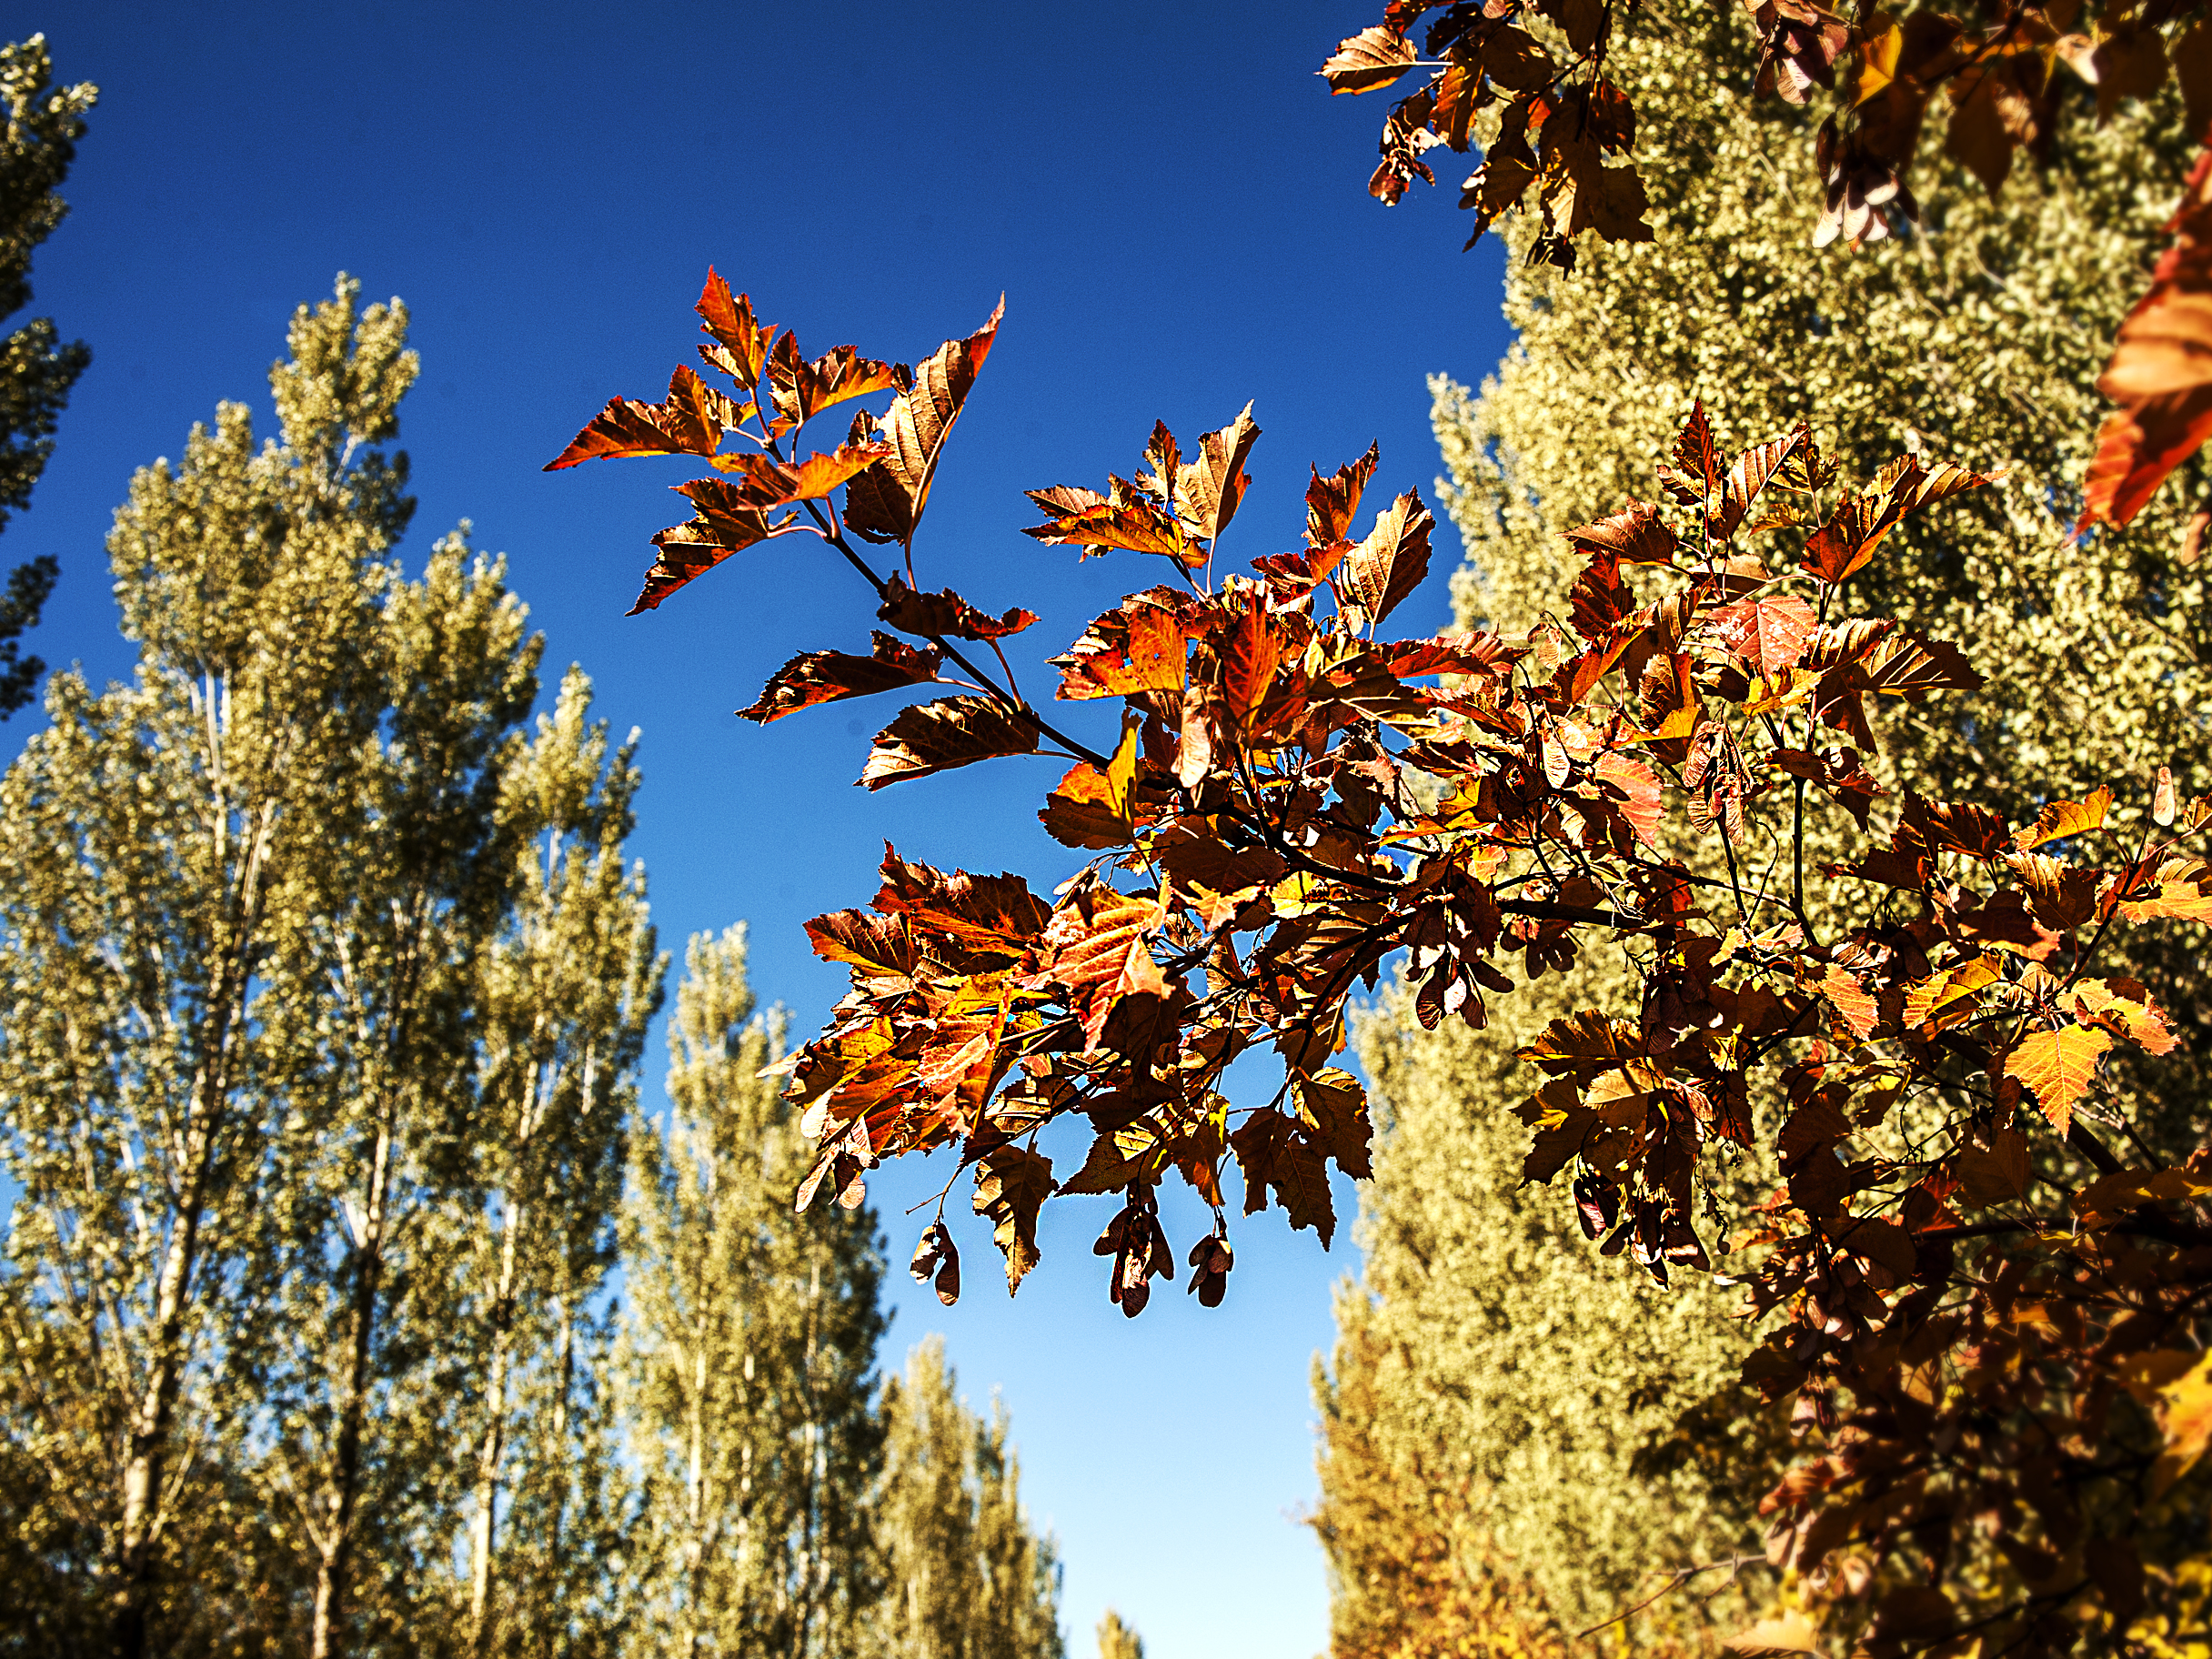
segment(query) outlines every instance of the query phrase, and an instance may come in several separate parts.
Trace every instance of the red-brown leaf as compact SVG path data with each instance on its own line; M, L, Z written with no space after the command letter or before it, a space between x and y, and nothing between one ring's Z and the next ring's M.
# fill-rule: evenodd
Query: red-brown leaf
M770 679L757 703L738 712L740 717L766 724L807 707L936 680L940 659L935 650L921 650L879 632L873 634L874 653L868 657L832 651L806 652L791 659Z
M750 413L750 405L741 406L702 381L693 370L679 365L672 375L667 401L657 405L622 398L612 399L543 470L559 470L589 459L683 454L708 457L715 453L725 432L737 427Z
M898 575L891 576L878 612L880 618L904 632L928 638L989 641L1021 632L1037 621L1036 614L1016 607L993 618L949 588L931 593L909 588Z
M1707 622L1709 632L1723 649L1748 662L1758 675L1770 679L1798 661L1818 624L1813 607L1795 596L1770 595L1739 600L1710 613Z
M1306 495L1308 511L1306 538L1311 547L1319 550L1347 540L1364 487L1379 464L1379 445L1372 443L1369 451L1357 460L1344 465L1324 479L1314 467Z
M980 697L956 697L914 705L904 710L878 736L859 782L870 789L1003 756L1035 752L1036 731L994 700Z
M709 357L749 390L757 385L776 327L756 324L748 295L732 295L728 284L711 267L696 308L702 320L702 330L712 337L721 355Z
M2187 179L2181 206L2168 227L2176 240L2155 268L2150 287L2124 321L2099 387L2118 407L2105 423L2087 477L2076 536L2096 523L2127 524L2168 475L2212 437L2212 146L2200 155Z
M667 597L734 553L768 538L779 529L759 508L724 505L718 498L692 495L699 510L691 521L659 531L651 540L659 552L628 615L656 608ZM704 485L720 480L699 480Z
M1066 988L1090 1041L1094 1047L1115 1004L1133 996L1165 997L1168 988L1150 952L1150 941L1165 921L1166 912L1158 900L1131 897L1101 885L1080 887L1058 910L1045 931L1045 944L1051 954L1043 970L1045 976Z
M882 434L891 454L855 478L847 490L846 523L868 540L909 543L926 507L942 448L994 341L1004 309L1003 297L984 326L963 340L947 342L915 371L911 386L894 400L884 419Z
M1018 1146L1005 1145L980 1160L973 1200L974 1212L994 1222L994 1238L1004 1255L1010 1294L1041 1258L1036 1240L1037 1218L1042 1203L1056 1189L1050 1159Z
M1435 522L1414 491L1406 491L1382 515L1371 533L1345 558L1338 582L1347 599L1372 622L1380 622L1426 578L1430 556L1430 535Z
M1224 428L1202 435L1199 454L1178 469L1173 483L1174 501L1179 513L1197 538L1211 540L1218 537L1232 518L1251 479L1242 464L1262 431L1252 419L1249 402L1233 422Z
M1362 93L1394 83L1418 63L1418 55L1409 41L1394 29L1372 25L1355 35L1343 38L1318 73L1327 81L1332 96Z
M1565 537L1575 548L1591 555L1612 554L1620 563L1671 566L1678 544L1674 532L1660 520L1654 508L1633 499L1618 513L1564 532Z

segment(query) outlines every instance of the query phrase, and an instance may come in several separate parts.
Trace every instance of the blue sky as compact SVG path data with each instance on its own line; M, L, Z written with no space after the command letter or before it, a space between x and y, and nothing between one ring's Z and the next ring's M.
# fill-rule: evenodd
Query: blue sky
M838 343L913 362L1008 299L1004 328L941 469L916 557L923 582L1043 616L1009 651L1028 684L1091 614L1155 573L1030 542L1021 489L1129 472L1156 417L1189 442L1255 400L1254 488L1222 551L1251 558L1297 543L1308 463L1330 469L1380 439L1382 465L1369 498L1433 481L1424 375L1480 378L1505 348L1495 246L1465 256L1448 190L1385 212L1362 194L1382 101L1327 98L1312 71L1337 37L1370 21L1360 0L1174 6L348 5L0 5L6 39L45 29L63 76L103 90L66 194L74 214L36 262L37 310L95 350L34 505L0 539L0 563L56 553L63 582L32 649L101 679L125 675L102 540L134 467L169 454L221 398L251 400L266 427L266 372L294 305L327 295L339 269L409 305L424 374L403 415L419 503L408 558L462 518L496 551L548 638L547 687L580 660L617 729L641 728L646 783L637 839L665 943L749 919L758 991L789 1006L802 1035L842 986L805 948L805 917L867 900L886 837L909 857L1057 881L1071 863L1033 824L1051 763L1015 761L869 796L853 789L874 715L831 708L759 729L731 716L792 652L864 642L870 609L856 576L799 540L721 568L650 616L624 619L657 528L682 518L672 462L538 470L608 396L657 397L696 336L689 307L711 263L816 355ZM970 1291L951 1312L897 1274L894 1352L937 1329L977 1403L997 1390L1011 1407L1031 1506L1061 1537L1072 1654L1110 1603L1140 1628L1152 1659L1306 1658L1327 1641L1322 1559L1295 1515L1313 1493L1309 1367L1329 1342L1331 1286L1355 1261L1264 1218L1242 1224L1228 1303L1213 1313L1174 1293L1125 1322L1087 1248L1111 1204L1047 1219L1044 1266L1010 1302L981 1222L960 1224ZM874 1184L898 1261L920 1223L900 1213L943 1180L919 1167ZM1407 631L1444 621L1448 528L1430 587L1399 612ZM1188 1205L1166 1217L1183 1243L1200 1226ZM38 717L0 731L11 754ZM658 1042L645 1098L659 1101Z

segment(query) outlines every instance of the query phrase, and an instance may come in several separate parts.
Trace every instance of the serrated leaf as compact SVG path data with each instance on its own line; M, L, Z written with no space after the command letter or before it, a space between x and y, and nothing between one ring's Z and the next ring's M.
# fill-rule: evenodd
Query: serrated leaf
M2017 1080L2034 1094L2039 1108L2061 1135L2069 1129L2074 1104L2086 1093L2096 1074L2097 1059L2112 1046L2112 1034L2101 1029L2070 1025L2056 1029L2030 1031L2004 1059L2004 1073Z
M974 1212L994 1222L994 1240L1004 1255L1010 1294L1041 1259L1036 1241L1037 1218L1042 1203L1056 1189L1050 1159L1018 1146L1004 1146L986 1155L979 1164L973 1203Z
M658 608L669 596L732 555L778 534L782 525L771 522L761 509L742 507L726 508L711 496L692 496L699 509L688 523L664 529L651 538L659 552L655 563L649 568L639 594L628 616Z
M1724 539L1733 537L1771 478L1809 438L1809 430L1802 425L1785 437L1745 449L1734 463L1724 480L1722 506L1715 525L1716 533Z
M1324 1153L1296 1121L1277 1111L1264 1110L1253 1112L1230 1137L1230 1145L1244 1178L1246 1214L1264 1211L1271 1189L1282 1204L1293 1228L1316 1230L1325 1248L1332 1242L1335 1218Z
M1314 467L1307 492L1307 541L1313 549L1327 548L1347 540L1363 489L1379 464L1379 445L1371 443L1370 450L1357 460L1344 465L1324 479Z
M1742 599L1711 612L1705 623L1706 632L1725 650L1744 659L1757 675L1770 679L1798 662L1818 625L1816 613L1806 601L1791 595L1764 595Z
M962 340L947 342L914 372L912 384L893 401L882 422L882 436L890 454L856 477L847 488L846 524L868 540L909 544L925 509L944 445L994 341L1004 310L1003 297L983 327Z
M2114 799L2111 789L2100 786L2079 802L2065 799L2047 802L2041 809L2034 824L2018 831L2014 840L2014 846L2024 852L2049 842L2101 829Z
M928 638L954 638L980 642L1004 638L1027 628L1039 619L1034 613L1016 607L995 618L980 609L950 589L923 593L909 588L895 573L887 585L877 614L880 619L904 632Z
M1435 522L1416 492L1410 490L1400 496L1381 516L1372 530L1344 559L1337 580L1345 597L1371 622L1379 623L1426 578L1430 557L1430 535Z
M870 790L997 757L1036 752L1036 731L993 699L978 697L955 697L910 706L878 735L859 782Z
M1594 555L1610 554L1622 563L1671 566L1679 542L1674 531L1660 519L1654 508L1643 502L1631 500L1617 513L1563 533L1576 549Z
M1165 922L1166 913L1158 900L1135 898L1101 886L1080 887L1055 913L1043 936L1048 955L1041 972L1067 989L1089 1041L1094 1048L1115 1003L1135 996L1165 997L1168 987L1150 952L1151 940Z
M1204 551L1191 547L1180 524L1144 501L1113 502L1091 491L1059 486L1053 489L1026 492L1031 500L1055 516L1044 525L1024 528L1021 532L1048 544L1076 545L1085 549L1083 557L1115 549L1165 556L1189 567L1204 563Z
M688 367L679 366L672 375L667 400L658 406L618 397L611 400L543 470L559 470L593 458L614 458L680 454L711 457L725 434L751 414L751 405L740 405L705 383Z
M810 706L936 680L940 660L936 651L919 649L879 632L873 635L874 653L867 658L836 651L805 652L791 659L773 676L754 705L736 712L741 717L765 724Z
M1243 464L1262 431L1252 419L1249 401L1234 421L1223 428L1202 435L1198 454L1176 471L1173 483L1176 509L1197 538L1212 541L1230 524L1251 481Z
M824 498L862 469L879 460L888 452L882 444L864 443L843 446L831 452L810 454L799 463L783 463L766 454L752 453L712 458L717 470L737 481L722 488L734 491L733 503L767 508L799 500ZM691 493L689 487L677 487L685 493Z
M721 366L749 390L757 385L776 327L759 324L755 320L749 296L733 296L727 283L711 267L696 308L702 320L702 327L729 360Z
M1372 26L1343 39L1317 73L1328 82L1332 96L1364 93L1393 83L1419 63L1418 55L1411 43L1397 31L1382 26Z

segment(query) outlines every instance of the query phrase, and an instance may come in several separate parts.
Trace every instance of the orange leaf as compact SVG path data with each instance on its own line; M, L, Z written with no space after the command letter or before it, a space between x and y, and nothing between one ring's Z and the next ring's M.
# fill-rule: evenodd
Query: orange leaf
M1425 578L1430 558L1430 535L1435 521L1413 490L1402 495L1381 516L1372 532L1346 557L1339 581L1345 597L1372 622L1379 622Z
M719 499L688 490L699 509L691 521L659 531L651 538L659 552L628 615L655 608L670 594L736 552L780 532L781 523L772 524L759 508L723 505ZM699 480L700 484L719 483L716 480Z
M756 324L748 295L732 296L729 284L711 268L696 308L702 320L702 330L711 336L719 348L701 347L710 361L749 389L757 385L776 327Z
M2127 524L2169 474L2212 436L2212 146L2200 155L2186 183L2182 204L2167 228L2176 240L2156 266L2150 287L2124 321L2099 387L2119 407L2106 421L2084 487L2084 508L2075 528L2077 536L2096 523Z
M1251 478L1242 465L1262 431L1252 419L1250 402L1229 427L1202 436L1199 456L1176 470L1172 496L1178 510L1196 538L1210 540L1218 537L1232 519Z
M868 540L909 543L924 512L942 448L994 341L1004 309L1003 297L985 325L963 340L947 342L914 373L912 384L894 400L883 421L882 436L891 454L856 477L848 488L846 523Z
M1710 613L1705 625L1708 632L1727 652L1744 659L1761 677L1771 679L1797 662L1818 624L1814 608L1801 598L1785 595L1744 598Z
M2068 1130L2074 1103L2085 1093L2095 1075L2097 1059L2112 1046L2112 1035L2104 1030L2070 1025L2055 1030L2029 1032L2005 1059L2003 1071L2034 1092L2040 1109L2062 1135Z
M938 638L954 638L979 642L993 640L1021 631L1039 620L1034 613L1016 607L993 618L949 588L930 594L908 588L900 577L894 574L888 583L878 613L880 619L906 633Z
M1379 445L1372 444L1368 452L1357 461L1345 464L1324 480L1314 467L1306 497L1308 512L1306 538L1311 548L1326 548L1346 540L1363 489L1379 463Z
M974 1212L994 1221L994 1239L1004 1255L1010 1294L1041 1258L1036 1240L1037 1219L1042 1203L1056 1189L1050 1159L1015 1145L1003 1145L980 1161L973 1202Z
M725 432L737 427L753 412L750 404L741 406L702 381L693 370L680 365L672 375L667 400L658 406L616 397L543 470L563 469L588 459L681 454L713 456Z
M2046 803L2034 824L2016 833L2014 846L2024 852L2055 840L2095 830L2102 826L2113 802L2113 794L2109 787L2098 787L2079 802L2061 799Z
M1150 942L1167 917L1159 900L1134 898L1099 885L1080 887L1054 915L1043 939L1051 954L1042 971L1046 977L1066 987L1091 1046L1095 1047L1110 1013L1125 999L1141 995L1163 999L1169 987L1150 955Z

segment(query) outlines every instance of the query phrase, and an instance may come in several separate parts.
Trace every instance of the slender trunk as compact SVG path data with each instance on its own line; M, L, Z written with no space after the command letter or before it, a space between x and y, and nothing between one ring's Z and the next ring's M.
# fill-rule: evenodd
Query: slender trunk
M821 1282L819 1260L812 1264L802 1377L802 1393L806 1407L806 1467L801 1487L802 1542L796 1653L803 1656L807 1650L821 1574L818 1559L820 1552L820 1531L818 1513L819 1476L817 1466L822 1452L819 1416L816 1403L815 1372Z
M687 1482L688 1560L690 1584L687 1600L689 1622L684 1652L690 1657L699 1654L703 1635L700 1609L705 1576L704 1462L705 1456L705 1399L708 1377L706 1346L703 1331L694 1346L693 1371L689 1403L689 1463Z
M518 1258L518 1241L526 1219L523 1207L510 1198L503 1212L504 1229L499 1275L493 1308L488 1372L485 1399L486 1423L478 1451L476 1481L476 1507L472 1521L471 1654L480 1659L489 1644L489 1599L495 1533L495 1514L505 1443L507 1396Z
M194 1081L178 1181L176 1219L156 1283L154 1331L145 1384L130 1405L121 1477L121 1510L109 1645L116 1659L139 1659L146 1653L147 1612L155 1577L156 1546L166 1523L162 1495L169 1439L188 1356L185 1327L196 1285L201 1227L210 1198L208 1191L228 1116L230 1071L260 912L261 878L275 819L265 809L247 841L235 891L232 940L221 956L200 1036L203 1060ZM218 830L228 820L217 811Z
M565 1537L566 1510L569 1403L574 1374L573 1323L568 1309L568 1298L565 1295L557 1301L558 1390L556 1399L551 1436L554 1495L547 1527L548 1571L562 1574L560 1594L567 1594ZM560 1649L558 1634L561 1627L559 1620L546 1620L544 1631L544 1650L549 1657Z
M339 1388L340 1420L325 1487L325 1541L319 1549L311 1643L311 1659L329 1659L335 1649L337 1624L342 1614L353 1523L359 1493L360 1457L380 1290L387 1189L394 1147L388 1115L377 1131L368 1202L357 1245L349 1344Z

